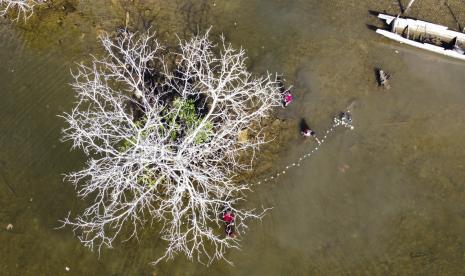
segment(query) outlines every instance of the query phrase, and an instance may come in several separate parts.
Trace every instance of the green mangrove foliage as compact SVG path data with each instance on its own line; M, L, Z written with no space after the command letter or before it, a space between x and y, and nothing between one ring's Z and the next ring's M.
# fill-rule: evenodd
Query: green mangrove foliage
M173 140L176 140L184 132L188 135L198 128L203 119L197 114L196 109L195 102L192 100L185 100L180 98L176 98L173 102L173 108L178 111L175 113L169 113L165 118L168 124L167 128L170 132L169 136L170 135ZM201 129L197 133L194 139L194 143L198 144L206 142L213 134L213 123L207 120Z

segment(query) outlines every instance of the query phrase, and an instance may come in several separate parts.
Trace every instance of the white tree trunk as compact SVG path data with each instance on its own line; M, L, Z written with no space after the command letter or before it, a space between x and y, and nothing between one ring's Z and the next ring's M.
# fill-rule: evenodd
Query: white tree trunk
M281 101L281 96L277 85L270 74L256 79L246 70L244 50L237 51L223 41L217 47L210 42L207 35L194 37L188 41L180 41L178 51L166 52L150 33L138 36L123 31L115 42L106 35L100 38L108 55L104 60L95 58L90 66L80 65L73 85L77 93L77 103L75 109L63 116L69 125L64 131L64 140L72 140L74 148L81 148L90 157L85 169L71 174L66 178L78 186L78 195L82 197L95 196L94 203L75 219L67 217L63 224L72 226L82 242L87 246L100 249L102 245L110 246L123 229L132 229L128 237L137 236L137 230L151 221L160 225L162 239L167 242L166 252L157 261L172 257L180 252L200 261L222 259L227 248L237 248L240 240L225 236L220 216L222 209L228 206L236 215L235 228L241 234L246 228L246 219L260 219L264 211L257 213L240 207L250 186L246 183L238 183L233 180L237 173L251 168L250 163L238 161L247 150L253 156L258 147L265 142L260 124ZM167 123L166 118L176 117L184 111L165 99L170 93L183 100L196 99L204 112L193 129L186 129L184 135L173 139L172 134L175 129ZM131 103L144 110L144 118L136 122L126 106ZM238 141L239 132L248 128L251 138L245 141ZM162 79L155 84L147 82L147 76L155 72ZM208 125L211 129L211 135L200 143L198 137L206 130Z

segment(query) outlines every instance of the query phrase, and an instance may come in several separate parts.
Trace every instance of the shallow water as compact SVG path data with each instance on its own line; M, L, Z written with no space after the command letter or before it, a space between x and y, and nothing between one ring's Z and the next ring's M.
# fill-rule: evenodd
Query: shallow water
M465 234L464 144L465 64L384 40L365 26L376 21L368 14L368 10L386 10L393 14L398 12L397 1L240 0L235 1L140 1L129 7L132 25L139 29L154 24L160 31L161 36L169 38L173 33L188 34L212 25L214 34L224 33L233 44L247 49L252 70L259 73L267 70L282 72L295 88L296 101L279 115L288 121L293 131L278 134L285 143L279 157L268 172L257 178L264 178L281 169L316 145L299 137L298 122L304 117L319 134L329 127L332 116L353 102L354 130L340 129L328 139L317 153L276 181L258 186L248 199L256 204L275 207L262 221L253 223L243 239L241 251L231 251L228 256L235 266L220 262L208 267L194 264L181 257L154 268L148 265L163 248L154 230L144 230L139 240L115 245L115 249L103 251L100 257L84 248L68 229L54 229L69 210L79 210L84 204L75 198L73 188L62 182L62 174L82 166L83 156L77 152L69 152L69 145L58 142L63 121L56 115L72 107L69 68L96 50L95 35L102 30L109 30L124 23L124 8L115 1L99 1L90 7L91 1L81 1L74 12L53 11L45 14L35 27L28 28L0 25L0 128L2 132L0 139L0 270L7 275L210 275L395 275L400 274L441 275L445 274L460 275L465 272ZM424 0L412 6L411 15L455 27L455 23L446 7L438 1ZM391 73L391 90L377 88L373 69L378 66ZM465 24L465 8L459 9L461 1L448 1L458 20ZM13 232L4 230L8 222L14 225Z

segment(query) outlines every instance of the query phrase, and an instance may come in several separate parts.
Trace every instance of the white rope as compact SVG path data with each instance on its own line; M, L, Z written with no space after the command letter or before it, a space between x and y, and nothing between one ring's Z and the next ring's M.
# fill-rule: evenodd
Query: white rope
M298 161L292 163L286 166L283 170L278 172L271 176L263 180L256 183L259 184L273 180L286 173L290 168L295 167L299 167L304 159L308 158L318 150L325 141L329 135L335 131L337 127L342 126L348 128L352 130L355 128L351 123L350 117L346 117L342 116L341 118L336 117L333 119L333 123L331 127L327 130L326 130L325 134L321 140L316 139L318 145L309 152L299 157ZM341 114L347 114L346 112Z

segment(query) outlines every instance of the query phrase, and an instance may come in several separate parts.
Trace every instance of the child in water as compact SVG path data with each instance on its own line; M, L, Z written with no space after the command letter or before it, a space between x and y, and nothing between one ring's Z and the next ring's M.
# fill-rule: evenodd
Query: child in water
M282 96L282 101L283 107L287 107L293 100L293 95L291 94L291 90L292 86L287 89L285 89L283 77L281 76L277 76L276 80L278 88Z
M293 100L293 95L292 95L290 90L287 90L283 92L283 107L287 107Z
M222 219L226 224L226 226L225 231L228 237L234 237L234 226L235 216L233 212L228 208L223 213Z
M304 128L301 132L302 136L307 137L315 137L316 135L316 134L312 129L308 128Z
M321 145L321 141L317 138L315 131L314 131L311 129L307 127L306 127L302 129L301 134L302 136L307 137L313 137L319 145L320 143Z

